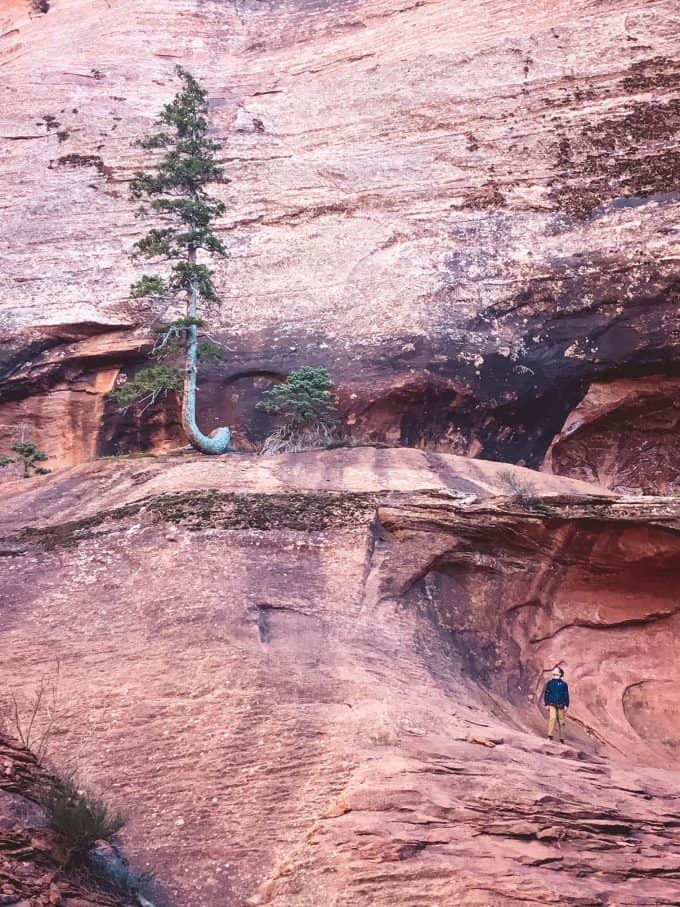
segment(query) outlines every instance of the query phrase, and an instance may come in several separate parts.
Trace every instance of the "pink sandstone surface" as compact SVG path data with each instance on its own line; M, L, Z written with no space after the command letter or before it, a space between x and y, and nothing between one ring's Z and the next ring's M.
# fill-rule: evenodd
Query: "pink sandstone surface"
M133 374L148 350L150 311L128 300L128 287L138 271L127 256L145 226L135 218L127 181L148 160L134 142L152 128L153 117L176 90L172 67L181 62L203 80L211 98L210 122L229 180L216 188L228 207L217 229L230 251L216 276L224 301L213 327L228 349L223 364L204 369L200 408L203 427L232 424L239 449L256 449L271 425L254 407L261 391L297 365L327 365L339 387L343 412L357 437L537 466L592 384L615 380L659 388L655 411L671 448L677 445L676 394L666 378L676 371L679 338L678 255L680 73L676 0L537 0L436 0L233 0L55 0L41 5L13 0L0 9L2 260L0 307L0 448L25 424L42 441L55 467L85 462L97 455L173 448L182 443L175 413L120 416L105 398L120 373ZM627 471L630 453L592 423L588 445L548 460L554 469L589 476ZM647 483L652 490L667 490L677 478L662 462Z
M0 471L0 692L30 689L59 662L63 713L52 756L128 812L124 843L137 868L153 870L160 884L158 907L448 907L677 905L680 882L677 655L680 634L678 457L680 14L675 0L465 0L49 0L4 0L0 10L0 454L23 428L46 449L54 475L23 482L11 467ZM127 298L138 269L127 256L143 229L129 198L128 180L147 160L136 143L174 92L176 63L192 69L210 92L210 122L229 181L215 188L228 207L217 229L230 253L216 273L224 304L212 324L228 355L202 372L199 412L203 429L230 423L242 454L211 460L183 453L177 403L120 415L105 394L146 362L155 312ZM338 385L340 406L354 437L390 445L265 458L252 455L272 425L254 406L262 391L300 364L324 364ZM0 904L81 907L108 903L55 874L48 832L26 805L7 798L0 774ZM574 698L564 747L546 742L541 686L557 662L565 666ZM28 757L2 740L4 778L29 780Z
M60 658L63 715L52 758L64 765L74 761L130 815L123 843L138 867L155 871L171 907L410 905L670 905L677 902L679 873L677 685L673 676L680 633L680 503L676 497L624 497L590 484L499 464L430 452L363 448L261 458L239 455L213 459L193 455L103 460L33 480L6 484L0 495L2 611L0 683L29 689ZM563 663L573 694L565 746L547 741L539 693L554 663Z
M544 470L574 476L587 481L594 481L616 490L644 494L677 493L680 474L680 447L678 443L678 427L680 423L680 377L621 379L605 383L593 382L582 401L570 414L562 430L553 440L543 465Z

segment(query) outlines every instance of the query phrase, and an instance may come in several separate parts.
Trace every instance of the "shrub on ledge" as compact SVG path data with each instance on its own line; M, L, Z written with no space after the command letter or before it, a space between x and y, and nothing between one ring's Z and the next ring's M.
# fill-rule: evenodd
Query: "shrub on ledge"
M262 449L263 454L298 451L326 447L333 439L340 419L336 408L333 384L326 369L318 366L305 366L291 372L286 381L276 385L264 393L264 400L257 404L257 408L276 416L280 422L279 427L266 438Z
M17 455L17 459L0 455L0 468L15 463L20 463L23 468L22 478L29 478L33 475L47 475L51 470L35 464L48 460L47 454L38 447L36 443L26 440L21 440L16 442L12 445L11 451Z

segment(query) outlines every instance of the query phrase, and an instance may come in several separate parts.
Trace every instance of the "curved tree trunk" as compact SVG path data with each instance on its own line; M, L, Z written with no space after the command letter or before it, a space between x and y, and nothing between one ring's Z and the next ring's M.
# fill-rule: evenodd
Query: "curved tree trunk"
M231 433L228 427L220 427L216 429L208 436L202 433L198 427L196 419L197 359L197 327L194 323L189 329L187 340L182 408L182 421L183 427L192 445L200 451L206 454L222 454L230 450ZM197 315L197 301L198 293L196 283L192 281L191 296L188 307L188 316L195 319ZM191 250L190 255L190 261L195 262L195 251Z

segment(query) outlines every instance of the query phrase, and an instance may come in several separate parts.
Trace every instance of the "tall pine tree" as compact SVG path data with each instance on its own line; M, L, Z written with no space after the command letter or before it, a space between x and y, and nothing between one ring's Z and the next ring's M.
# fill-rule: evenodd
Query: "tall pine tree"
M230 429L222 426L207 436L199 430L196 419L196 396L199 353L205 345L199 343L198 334L203 322L199 317L200 303L213 304L218 302L211 269L198 261L198 254L225 256L224 245L212 230L212 222L224 212L224 205L206 192L206 184L222 179L223 172L216 162L215 154L222 147L207 137L207 94L190 73L178 66L175 71L183 84L182 90L162 109L159 120L164 130L148 137L141 143L145 149L166 151L151 172L138 172L130 184L133 198L147 200L149 205L139 209L142 216L152 215L159 225L150 229L136 244L136 252L147 259L174 262L167 277L145 274L131 288L132 297L147 297L170 304L183 299L187 314L161 329L155 351L162 354L179 343L184 349L182 416L183 427L193 446L207 454L220 454L230 449ZM175 387L168 378L171 368L146 369L141 381L130 382L114 394L128 405L136 399L148 399L149 389L161 372L163 380L157 390L162 393L177 389L180 379L178 370Z

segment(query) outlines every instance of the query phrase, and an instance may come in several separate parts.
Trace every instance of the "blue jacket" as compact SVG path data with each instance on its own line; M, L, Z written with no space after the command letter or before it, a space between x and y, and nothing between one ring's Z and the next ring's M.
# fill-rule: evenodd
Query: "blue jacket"
M547 706L552 705L560 707L565 707L570 705L568 685L564 680L553 678L547 682L544 692L544 704Z

